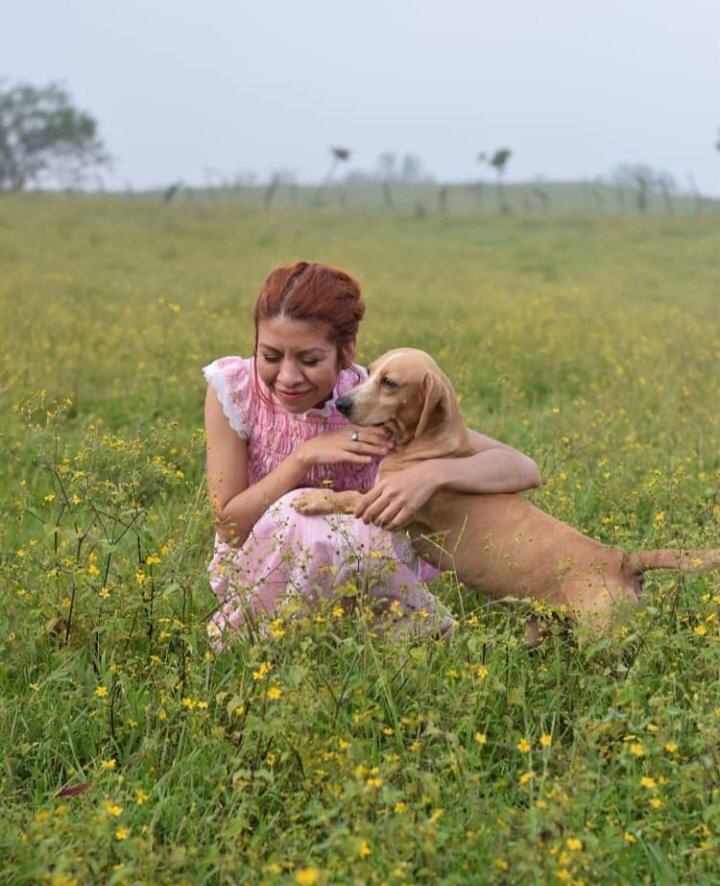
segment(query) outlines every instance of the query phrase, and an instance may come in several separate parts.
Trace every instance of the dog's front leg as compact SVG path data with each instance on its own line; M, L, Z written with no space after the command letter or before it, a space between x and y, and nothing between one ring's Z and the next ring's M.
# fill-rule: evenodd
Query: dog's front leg
M306 489L293 498L292 504L296 511L304 515L326 515L335 513L352 514L362 499L362 494L351 490L339 492L322 489Z

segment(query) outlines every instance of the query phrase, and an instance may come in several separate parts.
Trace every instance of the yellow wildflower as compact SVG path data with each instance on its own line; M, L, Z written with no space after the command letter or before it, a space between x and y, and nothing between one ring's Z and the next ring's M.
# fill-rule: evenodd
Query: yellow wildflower
M254 680L258 681L264 678L270 672L272 668L272 664L268 662L263 662L256 671L254 671L252 675Z
M652 778L647 776L643 776L640 781L641 786L649 790L655 789L656 785L656 781Z

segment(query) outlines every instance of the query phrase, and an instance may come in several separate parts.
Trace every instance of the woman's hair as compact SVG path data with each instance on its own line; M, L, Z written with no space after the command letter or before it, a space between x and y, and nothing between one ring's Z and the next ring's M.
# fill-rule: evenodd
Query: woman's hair
M320 263L303 261L277 268L270 273L263 284L256 300L254 316L255 324L255 352L258 344L258 326L261 321L279 317L310 322L324 322L330 327L339 357L344 361L343 348L355 341L360 321L364 315L365 307L358 282L346 271Z

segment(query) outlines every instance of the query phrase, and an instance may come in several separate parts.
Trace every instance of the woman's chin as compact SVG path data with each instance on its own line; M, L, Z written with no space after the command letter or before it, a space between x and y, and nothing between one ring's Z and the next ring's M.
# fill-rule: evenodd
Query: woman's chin
M317 402L317 393L314 391L310 392L306 392L300 395L291 395L275 391L275 396L284 409L293 414L301 414L315 408L321 408L325 401Z

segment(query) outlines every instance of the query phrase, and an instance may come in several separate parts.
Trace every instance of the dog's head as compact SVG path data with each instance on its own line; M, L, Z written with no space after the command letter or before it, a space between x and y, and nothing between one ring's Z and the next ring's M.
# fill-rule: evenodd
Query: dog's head
M404 444L413 439L430 438L441 432L446 432L462 422L454 391L449 380L427 353L416 349L404 348L391 351L381 356L371 364L367 381L355 388L336 402L338 410L356 424L364 426L383 426L389 429L398 444Z

